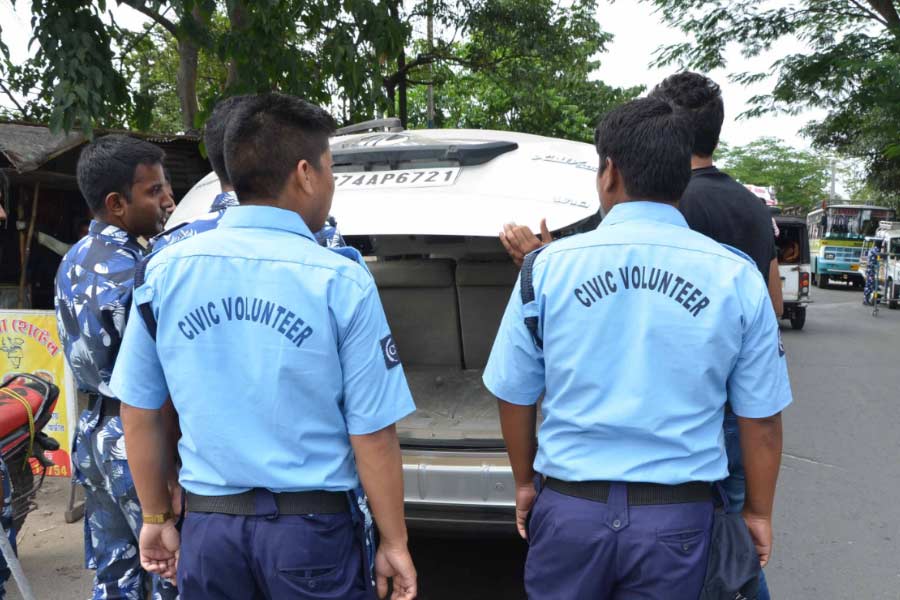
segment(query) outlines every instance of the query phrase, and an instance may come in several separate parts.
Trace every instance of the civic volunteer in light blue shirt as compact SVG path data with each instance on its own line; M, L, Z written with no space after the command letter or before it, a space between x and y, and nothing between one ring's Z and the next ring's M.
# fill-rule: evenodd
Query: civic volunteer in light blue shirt
M373 279L364 266L318 246L311 231L297 214L265 206L231 207L222 217L218 228L164 249L148 264L143 285L136 289L136 303L149 302L158 324L155 342L140 318L129 329L112 384L118 396L137 408L158 409L170 392L181 422L180 483L189 492L205 495L233 494L260 487L274 492L316 490L347 491L359 485L348 435L373 433L396 422L415 409L401 367L381 346L391 336ZM239 284L251 280L253 287Z
M666 102L644 98L611 112L597 129L597 147L602 162L597 182L606 216L596 230L557 241L527 257L497 335L483 378L488 389L500 399L501 420L516 480L520 529L524 536L525 515L530 512L526 587L530 598L626 598L636 597L697 598L705 571L712 511L711 484L728 476L722 428L726 399L747 428L759 427L780 438L780 423L768 422L792 401L784 353L765 282L748 257L689 229L675 203L690 179L691 133ZM758 455L774 462L748 468L748 486L757 493L750 507L769 517L779 454L760 447ZM668 529L700 531L696 539L673 540L681 551L667 554L656 549ZM771 544L768 524L752 529L758 548ZM535 505L531 480L536 472L547 479ZM542 420L534 448L535 405L543 393ZM634 510L652 506L656 512Z
M164 576L173 576L177 533L164 507L170 500L160 475L168 470L155 413L170 394L181 426L179 482L186 492L188 512L180 540L178 583L182 596L208 598L297 597L321 588L347 599L374 598L373 570L380 592L392 576L400 599L415 597L415 572L406 546L400 452L394 424L415 409L374 282L359 254L320 247L310 229L320 230L328 214L334 189L328 138L335 128L332 118L320 108L288 95L268 94L244 100L233 111L225 133L226 167L242 204L225 210L216 228L161 248L144 264L122 350L110 386L127 406L122 415L136 483L145 513L160 511L163 525L145 521L141 539L141 559ZM372 529L373 516L383 535L376 559Z
M545 392L535 469L545 475L569 481L604 480L675 484L693 481L719 481L728 475L722 435L725 400L729 399L737 415L749 418L767 417L785 408L791 397L784 356L779 349L779 333L764 282L744 256L690 230L678 210L662 203L637 201L617 205L592 232L554 242L539 253L534 262L533 275L536 302L523 308L518 282L505 314L484 375L485 386L506 402L533 406ZM536 310L543 335L543 348L537 347L524 323L525 314Z

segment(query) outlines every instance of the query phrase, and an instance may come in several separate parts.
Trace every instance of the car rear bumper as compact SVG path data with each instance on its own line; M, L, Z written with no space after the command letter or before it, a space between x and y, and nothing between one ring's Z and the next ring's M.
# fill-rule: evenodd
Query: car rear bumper
M812 301L807 297L802 297L799 299L783 299L783 305L785 308L792 307L790 308L804 307L808 306Z
M501 450L464 450L423 449L403 447L404 492L407 524L412 529L449 533L474 531L478 532L515 535L515 487L512 472L506 453Z

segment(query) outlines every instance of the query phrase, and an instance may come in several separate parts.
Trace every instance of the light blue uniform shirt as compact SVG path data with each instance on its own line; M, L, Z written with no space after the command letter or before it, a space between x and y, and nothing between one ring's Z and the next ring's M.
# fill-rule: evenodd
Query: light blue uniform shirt
M217 228L166 247L149 261L144 285L135 288L135 303L149 301L158 323L156 343L134 306L110 385L118 398L129 405L149 409L160 408L170 393L181 423L181 484L190 492L205 495L235 494L253 488L267 488L275 492L315 490L344 491L360 486L348 435L370 434L397 422L415 409L372 276L362 264L318 245L298 214L272 207L240 206L227 209Z
M723 407L728 399L739 417L760 418L778 414L792 399L780 333L763 278L747 257L689 229L682 215L674 207L652 202L631 202L615 206L595 231L557 241L544 249L535 260L533 275L536 301L523 308L518 283L513 291L484 374L484 383L495 396L512 404L533 405L544 394L535 469L544 475L568 481L602 480L669 484L722 480L728 475L723 436ZM537 348L522 320L525 313L538 315L544 350Z

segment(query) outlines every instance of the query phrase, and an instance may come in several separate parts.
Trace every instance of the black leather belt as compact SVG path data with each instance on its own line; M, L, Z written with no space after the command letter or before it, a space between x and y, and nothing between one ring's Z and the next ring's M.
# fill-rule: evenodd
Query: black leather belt
M707 501L713 499L713 489L710 483L702 482L690 482L684 484L670 485L643 483L625 483L627 490L627 501L630 506L665 505ZM603 503L608 501L611 485L616 482L602 481L568 482L548 477L545 482L546 487L562 494Z
M333 514L349 512L349 501L346 493L318 491L273 493L263 492L274 499L278 513L282 515ZM251 516L265 513L260 513L257 490L251 490L240 494L217 496L204 496L190 493L186 494L186 503L188 512L214 513L243 516Z

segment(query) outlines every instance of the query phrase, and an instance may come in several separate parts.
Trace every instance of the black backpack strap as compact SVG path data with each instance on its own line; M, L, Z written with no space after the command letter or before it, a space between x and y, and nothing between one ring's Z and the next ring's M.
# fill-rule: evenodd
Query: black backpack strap
M150 300L149 299L136 305L138 311L145 324L152 339L156 342L157 326L157 320L153 313ZM136 289L143 285L145 281L146 268L149 262L150 256L148 256L137 265L134 276L134 288Z
M535 303L535 292L533 284L533 269L534 263L538 255L546 246L543 246L525 256L520 273L520 291L524 314L524 322L526 327L530 333L535 344L538 348L543 349L543 341L540 332L538 316Z

